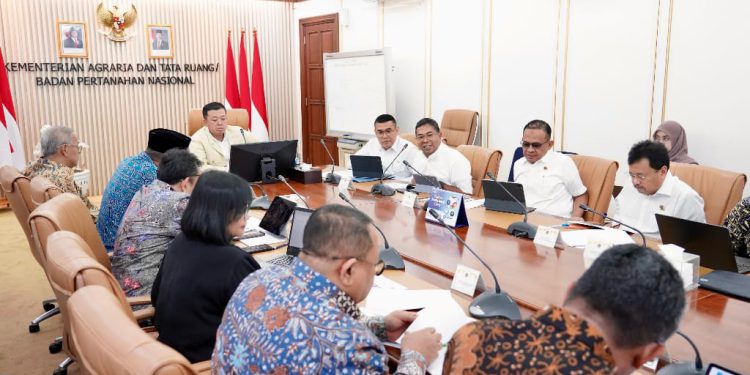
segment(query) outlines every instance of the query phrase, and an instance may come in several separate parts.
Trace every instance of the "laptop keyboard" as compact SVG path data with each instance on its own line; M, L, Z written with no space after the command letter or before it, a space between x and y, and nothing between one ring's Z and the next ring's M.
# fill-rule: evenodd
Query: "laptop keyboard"
M271 259L265 262L272 264L281 266L288 267L292 264L296 257L288 255L285 254Z

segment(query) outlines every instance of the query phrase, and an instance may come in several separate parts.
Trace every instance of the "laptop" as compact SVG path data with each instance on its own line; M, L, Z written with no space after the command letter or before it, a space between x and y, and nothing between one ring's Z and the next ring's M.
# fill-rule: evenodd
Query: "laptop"
M384 179L393 177L391 176L383 176L383 168L381 158L378 156L373 156L351 155L350 158L352 169L353 181L358 182L365 182L378 180L382 177Z
M289 234L289 239L287 247L287 253L284 255L270 259L268 263L284 266L289 266L299 254L303 246L303 238L304 232L307 222L314 211L306 208L297 207L294 211Z
M513 199L514 196L524 207L525 205L528 212L533 212L535 208L526 206L523 185L519 183L511 182L505 182L489 180L482 180L482 186L485 197L484 207L488 210L518 214L524 214L524 208Z
M661 237L662 243L667 244L674 244L683 248L688 252L699 255L701 265L710 269L742 273L750 272L750 259L735 256L727 227L714 225L663 215L657 213L656 218Z
M436 177L432 176L423 176L416 174L413 176L415 183L414 187L412 190L413 192L420 193L431 193L433 189L439 186L442 190L442 185Z

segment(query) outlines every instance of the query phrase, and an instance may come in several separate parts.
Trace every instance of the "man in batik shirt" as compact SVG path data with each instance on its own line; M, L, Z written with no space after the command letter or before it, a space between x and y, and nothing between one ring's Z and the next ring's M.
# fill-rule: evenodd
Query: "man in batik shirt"
M46 178L65 193L71 193L79 196L88 209L95 220L97 214L97 207L92 204L87 196L83 194L81 189L75 182L75 168L78 163L82 149L78 138L73 129L62 126L52 126L42 131L40 142L41 157L30 163L22 173L29 178L40 176Z
M169 243L180 233L180 221L200 172L201 162L186 149L172 149L163 155L157 174L158 179L142 188L134 196L125 214L117 235L111 260L112 270L127 296L135 296L150 295L154 281Z
M147 149L139 154L125 158L116 168L103 193L97 223L97 229L107 251L112 251L116 235L124 214L134 195L140 188L153 182L157 176L157 168L164 152L174 148L187 149L191 139L185 135L171 130L158 128L149 132Z
M395 340L402 335L400 364L397 373L406 374L424 374L426 366L435 359L440 348L440 336L433 327L403 334L417 314L398 311L381 318L360 319L356 304L365 299L373 283L375 275L382 272L384 265L379 258L379 237L368 217L353 208L337 205L329 205L318 209L310 218L305 227L302 251L290 268L264 268L248 276L237 288L225 310L222 322L218 330L212 361L212 369L217 374L293 373L297 374L328 373L356 373L379 374L387 372L387 355L381 340Z
M685 304L685 298L681 277L668 261L656 252L647 248L631 244L616 246L604 252L572 287L562 308L553 306L545 309L527 320L512 321L497 319L488 319L469 323L457 331L449 343L443 370L444 374L534 373L543 374L629 374L663 353L665 342L677 329Z
M735 255L745 257L750 257L750 197L746 197L737 204L729 213L724 223L724 225L728 228L730 235L730 239L735 252Z

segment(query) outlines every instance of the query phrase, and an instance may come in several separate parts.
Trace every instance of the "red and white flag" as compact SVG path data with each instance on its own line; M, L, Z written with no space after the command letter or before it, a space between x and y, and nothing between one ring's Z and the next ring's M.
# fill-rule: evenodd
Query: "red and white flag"
M251 89L252 97L252 110L250 113L250 127L251 133L258 139L262 141L269 141L268 123L262 69L257 37L257 34L254 30L253 35L254 43L252 71L252 85Z
M248 72L248 63L245 45L245 31L243 30L241 34L240 48L238 65L239 63L239 86L240 108L246 109L250 118L251 112L251 101L250 80Z
M11 165L20 170L24 169L26 163L23 145L16 119L15 111L11 94L10 87L1 50L0 51L0 151L0 165Z
M231 44L231 31L228 35L226 65L226 72L225 105L229 108L240 108L240 96L238 90L238 86L233 51Z

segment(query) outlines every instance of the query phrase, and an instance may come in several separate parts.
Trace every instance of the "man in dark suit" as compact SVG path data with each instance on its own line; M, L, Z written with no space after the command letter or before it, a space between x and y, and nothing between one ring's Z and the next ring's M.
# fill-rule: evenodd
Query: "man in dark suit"
M152 49L157 50L169 50L169 46L168 42L164 37L164 31L162 30L159 30L155 31L154 41L152 43Z
M81 40L80 31L74 28L69 31L65 40L64 41L64 48L83 48L83 41Z

